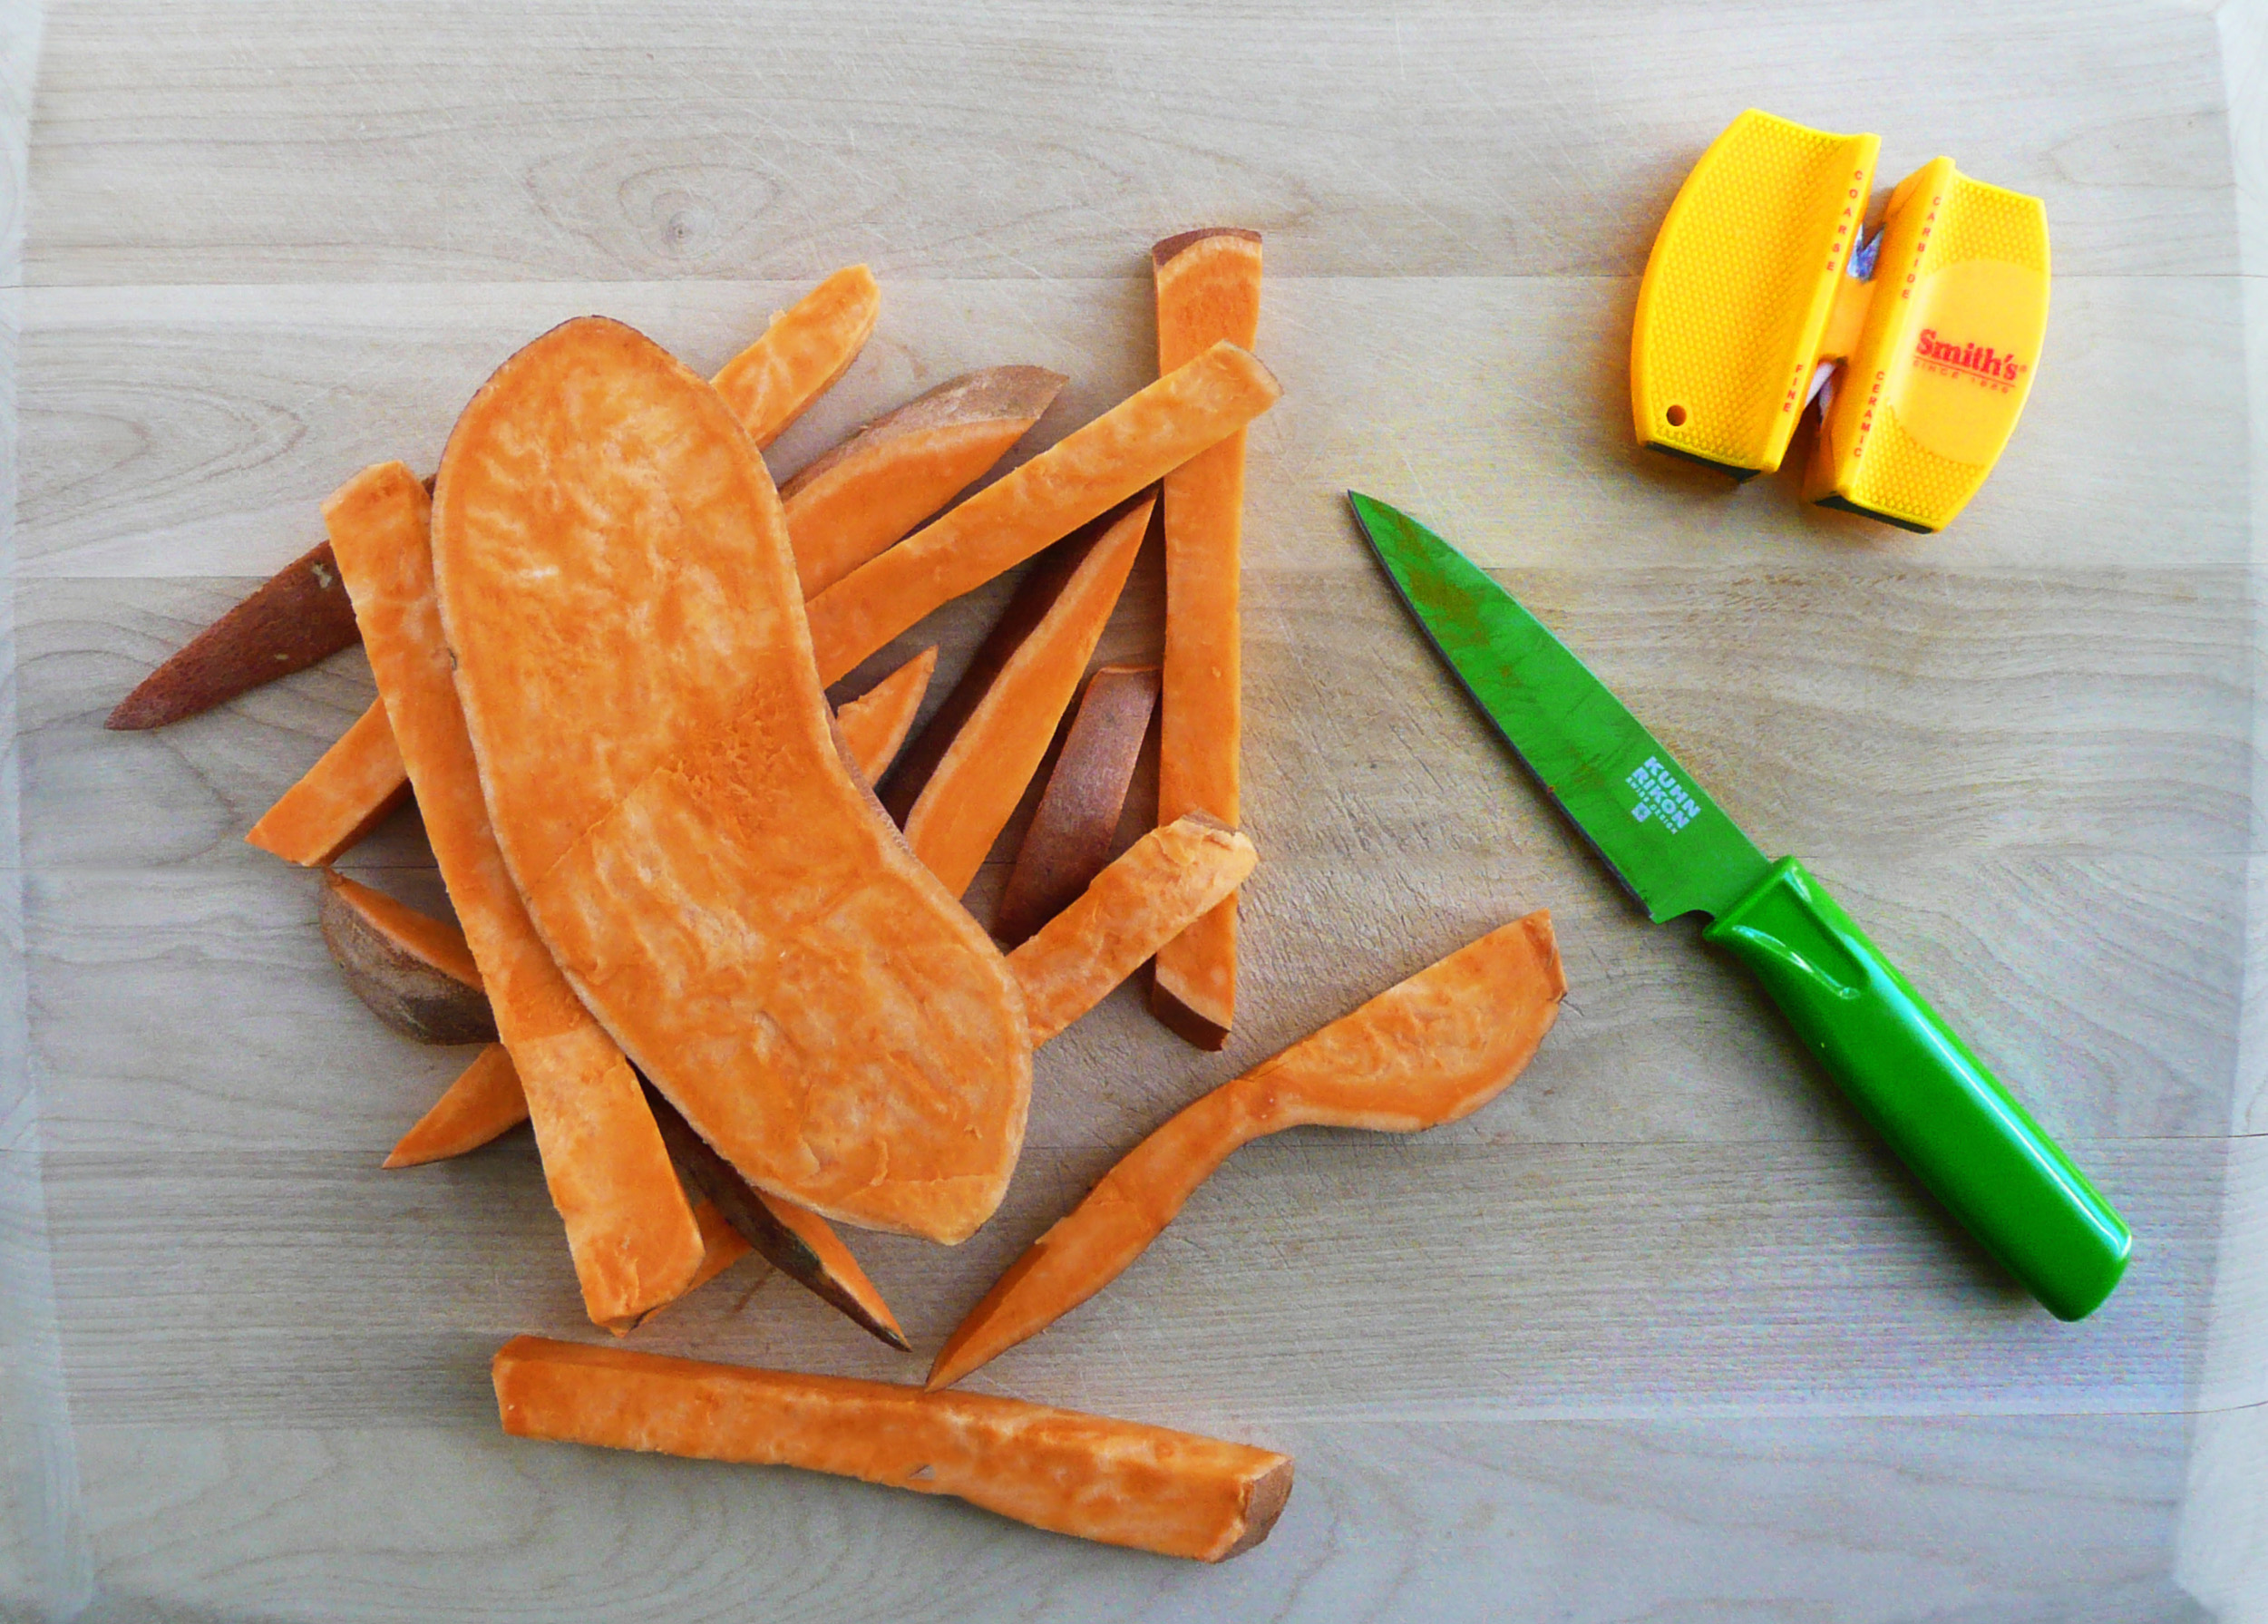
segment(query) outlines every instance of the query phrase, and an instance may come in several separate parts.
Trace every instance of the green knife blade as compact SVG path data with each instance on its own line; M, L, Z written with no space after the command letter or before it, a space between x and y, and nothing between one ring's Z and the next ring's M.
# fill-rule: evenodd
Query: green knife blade
M1388 505L1349 491L1357 520L1420 626L1482 710L1658 922L1695 910L1714 918L1703 937L1745 966L1789 1019L1797 1035L1922 1182L2057 1316L2078 1320L2098 1308L2122 1279L2132 1243L2127 1227L2073 1163L1795 858L1770 861L1590 671L1506 591L1438 536Z

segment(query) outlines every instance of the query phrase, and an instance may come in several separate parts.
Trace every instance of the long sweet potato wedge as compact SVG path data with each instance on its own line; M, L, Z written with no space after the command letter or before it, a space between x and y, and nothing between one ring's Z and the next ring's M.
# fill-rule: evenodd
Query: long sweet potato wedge
M335 873L326 872L317 916L321 935L353 991L390 1027L419 1041L444 1045L495 1042L498 1032L479 971L462 930L448 922L419 912L390 897Z
M472 750L453 685L433 582L428 494L409 469L394 462L365 470L326 503L326 520L442 874L492 1004L501 1037L525 1090L550 1191L563 1220L588 1310L597 1322L619 1330L683 1289L704 1253L698 1230L636 1080L620 1051L585 1010L536 934L492 834Z
M866 424L780 486L789 534L805 598L814 596L909 533L984 473L1038 421L1067 379L1044 368L1010 365L962 374Z
M1268 1450L998 1396L926 1392L890 1384L764 1370L518 1337L500 1349L492 1366L502 1430L511 1435L749 1464L793 1466L921 1493L953 1496L1028 1525L1106 1543L1213 1562L1243 1552L1266 1539L1291 1491L1293 1462Z
M1200 810L1233 827L1240 824L1241 675L1240 559L1246 435L1239 430L1165 476L1163 497L1167 584L1158 816L1161 824ZM1169 373L1222 339L1250 348L1256 340L1261 281L1261 241L1255 231L1219 229L1185 233L1162 241L1153 250L1161 373ZM1226 1041L1234 1013L1236 903L1232 898L1157 954L1152 992L1153 1008L1168 1026L1200 1046L1218 1050Z
M508 1052L500 1042L488 1045L396 1144L382 1165L387 1169L405 1168L453 1158L486 1144L529 1118L526 1096Z
M879 315L880 291L867 266L854 265L835 272L788 310L775 315L764 334L715 375L715 385L759 449L769 444L815 399L841 377L870 337Z
M889 769L908 734L934 672L938 651L932 645L859 698L843 705L837 713L837 724L856 766L870 785Z
M715 391L629 327L584 317L540 338L505 364L467 406L447 445L435 501L433 552L456 680L498 843L537 927L575 989L664 1096L754 1185L835 1220L958 1242L997 1206L1020 1149L1031 1072L1020 995L996 946L908 850L841 754L813 666L784 522L767 471Z
M1301 1123L1408 1133L1463 1117L1492 1099L1524 1068L1554 1019L1567 987L1547 912L1538 911L1484 937L1403 982L1251 1072L1202 1097L1153 1133L1107 1173L1079 1206L1035 1241L947 1339L928 1378L930 1389L947 1386L1052 1323L1109 1283L1163 1230L1196 1188L1236 1149L1255 1138Z
M1153 666L1107 666L1091 676L1014 863L993 929L996 938L1013 948L1073 902L1108 862L1134 773L1159 692L1159 670Z
M1144 499L1102 530L1050 609L1004 666L947 751L906 819L904 835L914 852L956 897L966 891L1037 770L1120 595L1149 525L1154 502Z
M1224 343L1213 347L1083 426L823 591L809 604L810 633L822 684L831 684L938 607L972 589L1125 501L1266 410L1281 392L1274 377L1248 352Z
M409 781L381 700L375 700L346 732L270 809L245 836L248 842L304 866L326 866L358 842L409 795Z

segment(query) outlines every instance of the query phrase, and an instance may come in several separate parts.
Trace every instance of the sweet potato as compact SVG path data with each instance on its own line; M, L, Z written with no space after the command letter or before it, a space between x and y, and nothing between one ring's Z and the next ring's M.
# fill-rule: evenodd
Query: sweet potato
M907 817L903 832L914 852L957 898L967 890L1037 771L1119 598L1149 525L1154 501L1144 499L1102 530L1051 608L1011 656L949 746Z
M248 842L304 866L326 866L364 838L409 795L409 782L381 699L376 700L246 834Z
M1233 345L1222 343L1135 394L827 588L809 604L810 636L822 684L837 682L862 660L948 600L966 593L1131 497L1268 408L1281 390L1260 361Z
M497 1353L492 1372L503 1430L511 1435L750 1464L793 1466L926 1493L948 1494L1032 1526L1102 1542L1211 1561L1236 1555L1265 1540L1291 1490L1293 1462L1271 1451L988 1395L925 1394L920 1388L686 1360L520 1336Z
M910 1347L885 1300L837 1235L818 1215L753 1189L704 1141L665 1098L649 1089L648 1102L675 1162L695 1188L713 1202L735 1230L769 1262L873 1336L903 1352Z
M498 843L538 928L576 990L657 1087L752 1184L837 1220L957 1242L996 1207L1020 1148L1031 1071L1020 997L997 947L911 854L842 757L813 667L782 511L766 470L714 390L630 328L586 317L554 330L509 360L468 404L447 445L435 503L434 555L455 675Z
M421 1042L446 1045L495 1042L497 1030L480 974L462 931L453 924L414 910L394 899L335 873L326 873L318 916L321 935L352 990L390 1027Z
M1084 893L1009 955L1009 965L1023 990L1033 1045L1041 1046L1093 1007L1180 929L1240 885L1257 861L1251 841L1197 812L1150 832L1095 876Z
M507 1050L499 1043L490 1043L393 1149L382 1165L387 1169L406 1168L455 1157L484 1145L529 1118L527 1099Z
M1232 827L1240 825L1241 672L1240 559L1245 435L1241 429L1165 476L1163 499L1167 584L1158 814L1161 824L1199 810ZM1261 239L1253 231L1222 229L1184 233L1158 243L1153 250L1161 373L1170 372L1222 339L1250 348L1257 335L1261 273ZM1203 1048L1223 1047L1234 1016L1236 903L1231 897L1157 955L1152 992L1153 1008L1169 1027Z
M1038 421L1066 380L1063 375L1037 367L1011 365L964 374L871 422L780 486L789 534L805 598L813 597L905 536L985 472Z
M934 645L902 666L863 695L841 706L835 717L845 744L862 776L870 785L887 771L908 734L935 667L938 651Z
M583 1007L538 938L492 835L472 745L451 677L452 654L442 629L428 535L431 506L423 486L399 462L365 470L326 503L325 517L441 871L493 1006L501 1037L524 1087L552 1199L562 1218L587 1308L595 1321L619 1330L683 1289L703 1256L699 1232L637 1082L621 1053Z
M687 1295L712 1280L753 1250L715 1201L704 1199L694 1205L693 1214L705 1248L701 1262L682 1295Z
M1110 1283L1170 1223L1190 1195L1238 1146L1299 1123L1407 1133L1463 1117L1492 1099L1523 1069L1554 1019L1566 987L1548 914L1540 910L1486 936L1403 982L1247 1074L1197 1100L1153 1133L1108 1172L1079 1206L1035 1241L948 1338L928 1378L930 1389L945 1387L1050 1324Z
M327 540L292 562L161 664L113 709L104 724L114 731L156 728L200 713L260 685L304 668L354 643L359 634Z
M1021 845L1001 900L992 933L1005 945L1013 948L1073 902L1108 862L1129 788L1159 691L1157 667L1113 666L1100 668L1091 676Z
M858 264L837 271L785 312L776 314L763 335L717 373L713 384L759 449L769 444L817 397L842 375L871 334L879 313L880 292L867 266Z

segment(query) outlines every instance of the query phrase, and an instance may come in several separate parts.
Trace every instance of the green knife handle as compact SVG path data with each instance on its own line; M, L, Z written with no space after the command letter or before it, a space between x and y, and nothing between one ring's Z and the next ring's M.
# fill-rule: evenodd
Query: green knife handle
M2058 1318L2082 1319L2107 1299L2124 1272L2132 1240L2127 1227L2069 1160L1796 860L1788 857L1707 929L1704 938L1728 949L1757 977L1809 1047L1927 1188Z

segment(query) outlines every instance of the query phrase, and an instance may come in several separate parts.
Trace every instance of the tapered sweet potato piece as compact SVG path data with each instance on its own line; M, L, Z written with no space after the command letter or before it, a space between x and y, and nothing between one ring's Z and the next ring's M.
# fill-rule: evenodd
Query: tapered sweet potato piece
M986 472L1038 421L1067 379L1040 367L1011 365L964 374L871 422L780 486L789 533L804 595L812 598L906 535Z
M689 1294L713 1279L753 1250L715 1201L704 1199L694 1205L693 1214L705 1248L699 1267L681 1295Z
M1249 353L1225 343L1213 347L1075 432L823 591L809 604L810 632L821 681L829 685L938 607L972 589L1126 500L1267 409L1281 392L1273 376Z
M1166 475L1163 495L1167 586L1160 758L1159 822L1200 810L1233 827L1241 822L1239 773L1241 734L1240 559L1246 435L1240 430ZM1257 333L1261 277L1261 238L1254 231L1219 228L1167 238L1153 249L1161 373L1170 372L1219 340L1252 347ZM1231 898L1158 954L1151 995L1153 1009L1171 1028L1203 1048L1222 1047L1234 1017L1236 903Z
M988 1395L932 1394L894 1385L706 1363L521 1336L502 1347L492 1365L501 1425L507 1434L756 1465L789 1465L926 1493L951 1495L1028 1525L1102 1542L1203 1561L1219 1561L1250 1549L1266 1538L1291 1490L1292 1460L1262 1449Z
M1192 1192L1241 1144L1297 1124L1324 1124L1407 1133L1460 1118L1490 1101L1523 1069L1552 1024L1567 988L1547 912L1537 911L1472 943L1183 1110L1124 1157L1074 1211L1035 1241L949 1337L931 1370L929 1387L945 1387L1043 1328L1110 1283L1172 1221Z
M1105 867L1078 898L1009 955L1009 965L1023 989L1034 1047L1043 1045L1088 1011L1190 920L1198 917L1241 884L1258 859L1250 840L1196 812L1171 825L1152 831L1116 861Z
M317 915L321 934L351 988L384 1024L404 1035L428 1043L446 1045L494 1042L497 1030L479 972L461 930L446 921L420 913L392 898L335 873L326 873Z
M435 503L434 553L456 677L498 842L539 929L577 991L655 1085L752 1184L836 1220L958 1241L997 1206L1020 1148L1031 1075L1020 995L996 946L910 852L841 754L815 673L781 509L763 463L715 392L630 328L587 317L556 329L508 361L468 405L448 443Z
M1090 678L1016 859L994 926L995 938L1012 948L1071 904L1108 863L1127 794L1159 691L1158 667L1112 666L1100 668Z
M841 706L836 718L845 744L862 776L871 785L888 769L906 738L920 705L935 667L938 651L934 645L908 662L863 695Z
M759 448L768 445L816 398L842 375L871 334L879 313L880 292L867 266L854 265L835 272L785 312L776 314L764 335L716 374L714 384Z
M160 666L112 711L105 726L117 731L158 727L200 713L260 685L304 668L354 643L358 636L352 608L342 585L328 541L293 561Z
M409 782L381 699L375 702L304 776L292 786L247 833L247 841L293 862L307 866L326 866L358 842L409 795Z
M393 1149L382 1165L388 1169L406 1168L455 1157L484 1145L529 1118L527 1099L509 1055L501 1043L490 1043Z
M1109 524L1098 535L1051 608L1007 662L949 746L905 821L904 834L914 852L957 897L967 890L1037 771L1119 598L1149 525L1153 501L1144 499Z
M423 485L399 462L366 469L325 504L326 520L442 874L492 1001L501 1037L525 1090L550 1193L563 1220L588 1310L595 1321L619 1330L683 1289L703 1256L701 1237L635 1077L619 1050L585 1010L536 934L492 834L469 736L451 677L452 654L443 634L428 536L431 504Z

